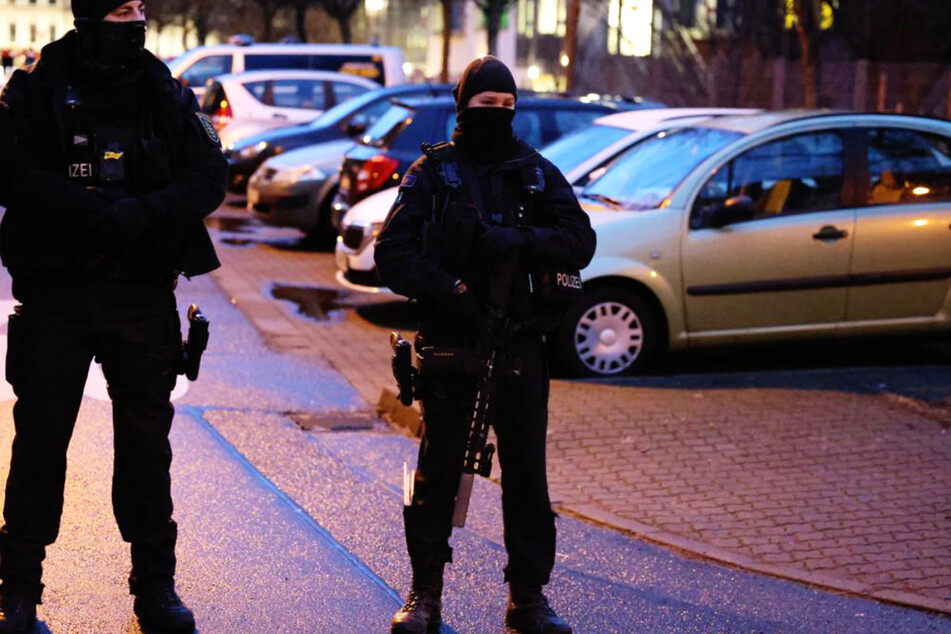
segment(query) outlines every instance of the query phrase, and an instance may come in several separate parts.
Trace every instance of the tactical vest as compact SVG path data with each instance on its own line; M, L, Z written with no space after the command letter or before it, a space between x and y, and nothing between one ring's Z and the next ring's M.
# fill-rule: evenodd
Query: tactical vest
M439 243L428 247L425 235L424 248L435 250L441 262L465 263L469 261L478 223L507 224L505 214L500 210L496 212L484 208L479 180L472 165L459 159L458 152L452 143L445 142L434 145L424 143L421 150L436 163L436 171L447 192L442 202L434 200L431 225L440 229L430 238ZM526 297L520 311L526 318L539 324L543 330L552 331L557 327L565 311L579 300L583 289L579 271L526 267L527 279ZM519 170L522 185L514 205L514 226L531 226L539 213L537 206L545 187L544 173L538 164L529 163ZM471 271L456 270L452 272L464 279ZM513 304L518 307L517 299Z
M73 182L109 193L132 195L141 194L164 185L170 177L171 163L168 147L155 133L156 124L152 107L139 95L123 108L86 99L76 87L70 85L65 89L64 118L67 145L65 149L68 176Z

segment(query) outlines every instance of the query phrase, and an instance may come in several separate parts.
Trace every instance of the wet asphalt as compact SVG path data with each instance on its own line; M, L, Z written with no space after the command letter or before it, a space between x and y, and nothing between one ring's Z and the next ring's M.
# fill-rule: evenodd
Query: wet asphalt
M417 442L373 421L369 406L324 359L305 355L280 355L267 349L256 330L209 278L180 284L181 306L197 301L212 321L211 339L199 379L176 403L177 415L173 431L173 491L180 530L178 589L195 612L201 633L322 632L384 632L410 581L400 516L402 463L413 464ZM580 633L730 632L951 632L951 619L945 616L851 597L702 561L571 517L560 517L557 564L548 592L555 607ZM128 546L120 540L110 509L111 435L108 403L96 398L85 399L70 451L70 467L61 533L46 562L46 589L39 632L138 632L127 590ZM498 486L479 480L467 527L454 535L455 563L447 570L444 612L448 632L504 632L505 589L501 571L505 562ZM0 404L0 475L5 477L12 434L12 399ZM9 298L9 282L3 279L0 289ZM309 432L293 421L308 421Z

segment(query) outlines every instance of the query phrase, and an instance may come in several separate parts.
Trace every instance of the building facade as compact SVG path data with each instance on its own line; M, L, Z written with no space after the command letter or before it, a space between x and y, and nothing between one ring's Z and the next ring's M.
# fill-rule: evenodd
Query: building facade
M12 52L17 65L27 62L42 49L44 45L61 37L74 27L70 0L0 0L0 50ZM147 48L160 57L166 59L176 56L197 42L190 42L181 26L167 26L159 32L150 25L147 41Z

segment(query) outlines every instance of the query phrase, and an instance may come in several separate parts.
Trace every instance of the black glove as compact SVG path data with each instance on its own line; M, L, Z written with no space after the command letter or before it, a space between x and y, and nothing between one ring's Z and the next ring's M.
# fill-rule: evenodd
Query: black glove
M526 245L528 241L528 235L518 228L495 225L489 225L482 233L477 242L476 248L482 259L491 265L501 265L513 251Z
M108 204L101 212L91 215L87 229L105 239L122 243L134 242L144 236L148 222L148 210L142 201L133 197L125 197Z

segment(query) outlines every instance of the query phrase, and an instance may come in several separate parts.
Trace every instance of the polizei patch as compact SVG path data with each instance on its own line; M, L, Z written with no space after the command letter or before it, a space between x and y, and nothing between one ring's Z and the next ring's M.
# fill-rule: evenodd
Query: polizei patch
M558 272L556 275L556 283L558 287L566 289L578 290L582 290L583 288L582 282L580 276L567 273Z
M209 139L216 144L220 145L220 139L213 123L208 115L200 112L195 113Z

